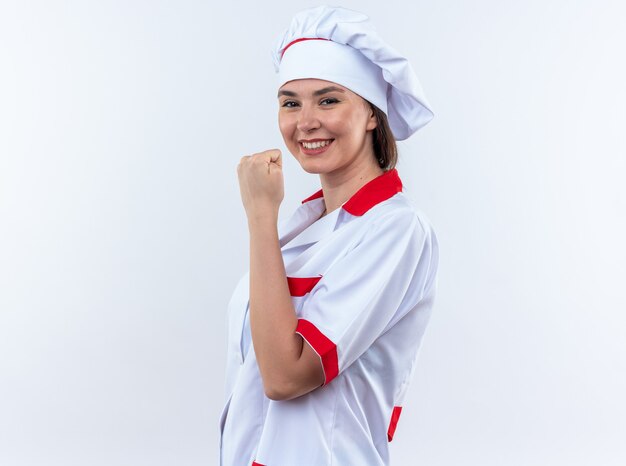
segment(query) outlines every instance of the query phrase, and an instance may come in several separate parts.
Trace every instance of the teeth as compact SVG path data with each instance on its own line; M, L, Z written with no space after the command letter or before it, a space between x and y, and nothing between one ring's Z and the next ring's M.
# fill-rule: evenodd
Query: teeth
M303 146L308 149L314 149L326 146L332 142L332 140L327 140L325 141L320 141L311 143L303 142L302 143Z

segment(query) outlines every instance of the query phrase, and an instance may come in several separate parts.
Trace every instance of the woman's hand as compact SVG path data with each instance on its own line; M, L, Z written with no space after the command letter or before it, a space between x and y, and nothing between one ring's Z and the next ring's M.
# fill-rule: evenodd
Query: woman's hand
M280 204L284 196L284 184L282 172L282 159L280 150L274 149L242 157L237 167L241 198L249 220L256 218L260 218L270 215L277 217Z

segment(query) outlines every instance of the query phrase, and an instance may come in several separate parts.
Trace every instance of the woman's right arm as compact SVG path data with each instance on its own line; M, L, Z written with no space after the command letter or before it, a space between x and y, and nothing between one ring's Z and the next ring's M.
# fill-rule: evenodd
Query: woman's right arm
M250 323L253 345L266 394L270 399L285 400L300 396L322 385L324 378L322 363L316 352L295 332L298 322L290 294L278 236L277 223L279 207L283 197L282 164L280 150L270 150L242 158L238 167L240 190L248 221L250 237Z

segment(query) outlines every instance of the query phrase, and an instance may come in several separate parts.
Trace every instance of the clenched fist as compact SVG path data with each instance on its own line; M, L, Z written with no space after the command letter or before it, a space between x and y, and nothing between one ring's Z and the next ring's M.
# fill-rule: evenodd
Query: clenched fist
M284 184L282 170L282 158L280 150L272 149L266 151L242 157L237 167L239 183L242 201L248 218L259 216L272 215L277 216L280 204L284 196Z

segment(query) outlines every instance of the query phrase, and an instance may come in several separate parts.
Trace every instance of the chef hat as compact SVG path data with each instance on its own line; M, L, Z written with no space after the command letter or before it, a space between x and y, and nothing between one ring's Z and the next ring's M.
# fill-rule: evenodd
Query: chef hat
M397 140L404 140L429 122L434 115L420 85L419 81L408 60L381 39L366 15L358 12L338 7L320 6L301 11L294 16L289 27L278 41L273 50L274 65L279 78L279 87L291 80L313 78L335 82L351 90L379 108L387 115L392 132Z

